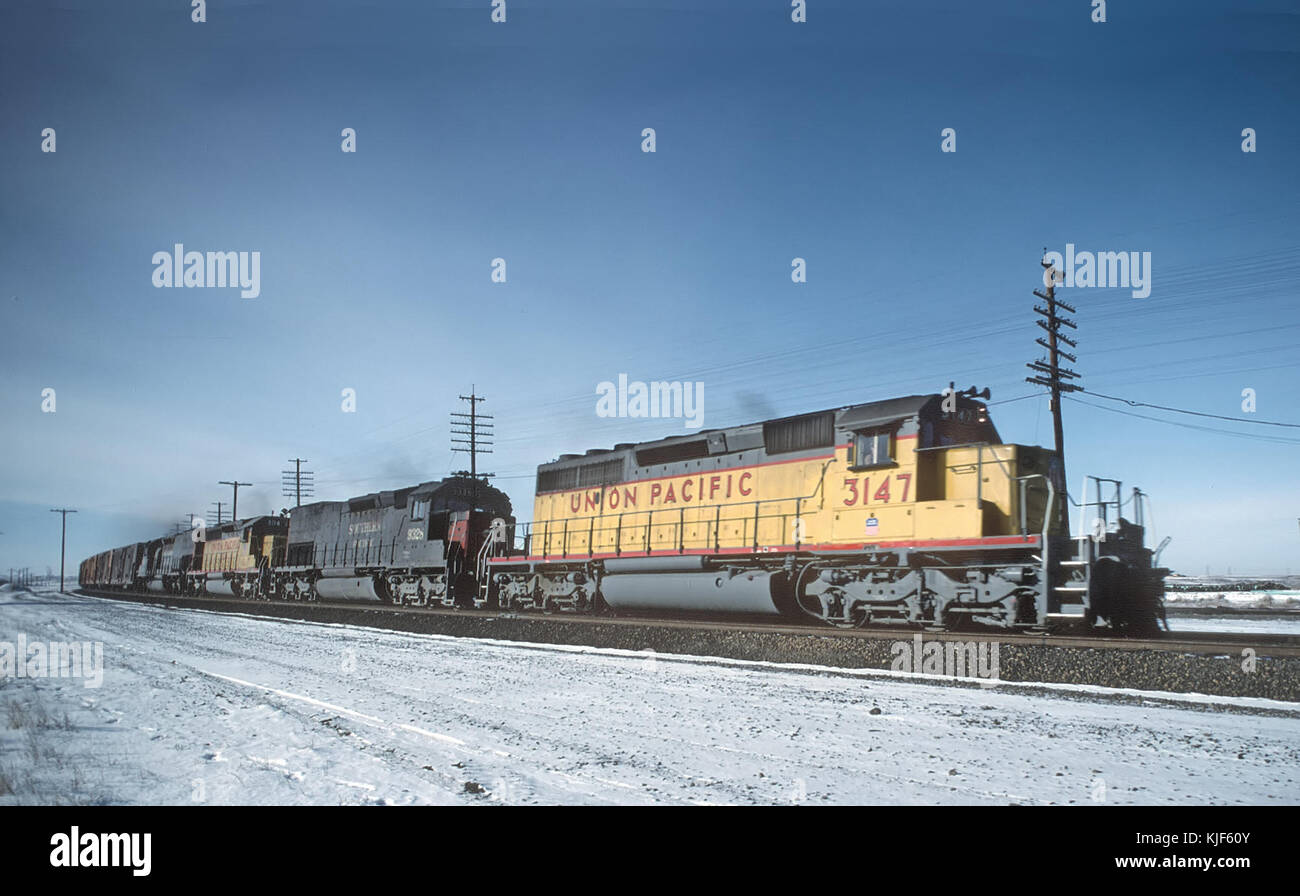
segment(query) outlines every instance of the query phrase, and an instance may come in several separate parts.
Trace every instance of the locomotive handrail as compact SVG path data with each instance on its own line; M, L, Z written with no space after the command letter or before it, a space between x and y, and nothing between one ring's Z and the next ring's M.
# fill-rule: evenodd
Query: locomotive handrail
M515 542L523 541L523 555L530 556L531 543L535 536L542 540L538 550L540 557L568 557L575 552L593 557L598 535L601 543L609 543L613 552L620 556L626 553L649 554L655 550L653 534L668 532L659 539L663 549L683 553L688 549L705 549L721 553L721 522L731 523L738 527L735 536L739 542L751 544L755 550L761 545L760 532L764 521L780 520L780 538L783 544L790 530L788 520L801 516L804 502L812 500L823 489L824 471L818 487L808 495L713 504L690 508L679 506L676 522L655 521L654 515L672 511L672 507L620 512L608 525L595 527L596 516L582 532L571 532L568 518L539 520L516 524ZM721 515L724 508L736 508L753 505L754 513L743 516L734 515L724 520ZM587 534L588 540L586 546L570 548L571 536ZM687 521L684 514L687 509L696 510L695 519ZM693 525L698 530L694 536L687 537L685 530ZM796 546L803 541L801 532L798 539L791 537Z
M1077 505L1080 509L1079 532L1081 537L1085 535L1084 530L1088 524L1085 520L1085 509L1089 507L1097 507L1100 511L1100 522L1108 528L1110 523L1108 508L1114 505L1115 511L1115 519L1117 523L1122 518L1123 506L1124 502L1122 498L1122 481L1108 478L1092 476L1085 476L1082 496L1083 502ZM1102 498L1102 483L1109 483L1115 486L1115 495L1113 499ZM1093 483L1093 492L1096 497L1095 501L1088 501L1088 482Z
M1050 477L1040 473L1036 473L1013 477L1018 485L1018 493L1020 508L1020 527L1022 536L1026 536L1028 532L1027 523L1027 482L1036 479L1042 479L1048 488L1048 498L1044 513L1041 535L1045 557L1047 540L1052 518L1052 512L1054 508L1056 491Z
M727 541L750 545L755 551L764 543L763 526L779 519L781 527L777 542L800 548L805 540L801 531L788 534L791 516L800 517L805 503L822 496L813 506L825 506L825 466L814 490L808 495L762 499L754 501L741 500L688 507L678 505L676 519L670 522L661 518L675 508L661 507L619 512L611 517L590 516L586 527L571 526L569 517L541 519L516 524L508 556L538 556L544 558L594 557L598 549L619 556L626 554L649 554L658 549L683 553L688 549L722 552L721 526L724 521L734 528ZM1008 460L995 449L1006 445L982 442L940 448L966 447L980 449L975 463L949 466L974 466L981 484L976 487L982 496L983 448L990 448L990 458L1009 480L1017 483L1019 506L1019 528L1023 536L1029 535L1028 483L1039 478L1048 486L1047 504L1040 535L1045 546L1058 493L1050 479L1041 473L1012 477ZM695 511L693 520L684 519L687 508ZM734 511L752 506L754 512L741 514ZM688 537L686 529L693 526L695 531ZM722 519L723 511L729 511L728 519Z
M1050 608L1051 589L1050 540L1049 535L1050 527L1055 516L1054 511L1056 492L1050 477L1040 473L1015 477L1018 486L1021 512L1021 525L1022 535L1027 534L1026 517L1026 497L1028 480L1042 479L1048 488L1048 497L1043 516L1042 529L1040 537L1040 555L1042 566L1042 583L1044 590L1043 599L1038 607L1038 625L1045 625Z

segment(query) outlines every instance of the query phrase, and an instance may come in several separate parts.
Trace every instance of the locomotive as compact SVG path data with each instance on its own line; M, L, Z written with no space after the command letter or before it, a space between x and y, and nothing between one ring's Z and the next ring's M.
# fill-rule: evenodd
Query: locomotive
M1066 531L1058 456L1043 448L1003 443L984 404L968 394L948 393L899 398L565 456L538 468L533 522L521 527L522 551L484 560L485 601L488 605L674 613L717 613L817 619L840 626L898 623L936 627L1044 628L1059 620L1102 622L1116 630L1153 630L1163 618L1163 578L1157 552L1146 547L1144 526L1121 518L1121 483L1095 479L1098 497L1082 509L1103 524L1075 537ZM1135 489L1134 507L1142 509L1141 492Z
M538 466L532 523L515 523L507 497L486 483L463 476L402 490L296 507L286 522L264 517L223 526L220 564L200 544L179 579L166 565L185 546L132 545L83 562L82 585L127 588L222 594L282 600L347 599L496 609L812 619L838 627L895 624L952 629L969 626L1040 630L1064 620L1126 631L1154 631L1163 619L1164 575L1157 550L1146 547L1141 490L1133 489L1134 522L1123 518L1122 483L1094 478L1096 498L1079 509L1096 521L1087 533L1069 534L1059 459L1050 449L1002 442L983 402L972 394L950 392L891 399L563 456Z

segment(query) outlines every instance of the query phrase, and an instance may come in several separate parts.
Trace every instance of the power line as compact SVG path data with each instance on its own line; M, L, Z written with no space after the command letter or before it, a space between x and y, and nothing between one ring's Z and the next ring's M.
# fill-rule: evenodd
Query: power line
M1008 399L1003 399L996 401L991 401L985 402L986 406L992 406L1012 403L1032 398L1039 397L1045 393L1039 392L1035 392Z
M1072 401L1101 410L1198 431L1234 436L1260 441L1264 441L1282 444L1300 444L1300 439L1293 439L1277 436L1241 432L1181 422L1109 407L1088 402L1073 396L1068 396Z
M1166 269L1160 281L1160 293L1145 300L1138 310L1126 294L1116 297L1098 289L1087 310L1090 332L1101 335L1132 334L1134 319L1198 309L1213 310L1215 315L1202 323L1220 324L1220 309L1226 300L1238 308L1250 303L1272 301L1267 293L1291 287L1300 268L1300 246L1286 246ZM790 384L778 394L789 396L819 395L836 376L820 373L842 362L845 353L828 351L823 333L806 347L724 361L725 353L697 353L684 370L668 370L662 379L690 379L708 373L711 387L729 384L720 374L734 371L737 383L746 381L744 370L763 365L774 381ZM936 339L932 333L891 344L890 351L911 352L914 342L930 349L974 340L982 343L978 351L989 357L1004 357L1008 346L1001 344L1001 337L1020 331L1020 327L1002 325L1020 319L1017 314L985 318L985 326L964 329L960 335ZM531 441L537 423L555 416L555 408L577 407L592 400L590 392L545 402L522 398L508 405L518 436L505 438L502 445ZM831 306L842 300L860 304L861 297L886 294L875 288L865 288L828 300ZM1260 206L1229 213L1237 217L1288 214L1273 208ZM334 464L367 453L368 448L329 457L326 475L334 474ZM375 433L422 416L417 410L387 422L370 431ZM440 427L416 427L414 431L397 434L391 441L411 439ZM1220 339L1245 333L1224 333L1217 324L1213 332L1193 339ZM1185 364L1180 359L1144 363L1143 369ZM1096 353L1146 349L1147 345L1092 349ZM717 362L704 368L699 367L699 357L716 358ZM831 344L852 343L867 337L856 337ZM799 344L799 338L787 339L786 344ZM1205 220L1223 221L1218 214ZM973 304L987 303L978 295ZM663 362L657 353L655 364Z
M1202 417L1225 420L1233 422L1258 424L1300 429L1300 424L1261 420L1220 415L1148 403L1107 395L1089 390L1083 389L1088 395L1119 402L1136 407L1146 407Z

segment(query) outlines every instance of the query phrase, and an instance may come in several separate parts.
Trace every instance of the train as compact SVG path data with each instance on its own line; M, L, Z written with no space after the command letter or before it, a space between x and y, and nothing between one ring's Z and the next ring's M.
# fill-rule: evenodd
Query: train
M259 600L354 600L420 606L473 606L477 593L472 564L494 521L507 532L514 522L509 497L488 483L468 477L456 476L405 488L372 493L344 501L327 501L301 505L276 516L257 516L189 530L100 553L80 563L79 580L82 588L193 596L207 595Z
M995 629L1046 630L1061 623L1120 632L1154 633L1164 621L1164 577L1159 548L1147 547L1144 508L1149 497L1136 488L1125 498L1120 480L1090 478L1094 500L1083 494L1076 514L1082 529L1072 534L1060 458L1048 448L1003 442L981 397L974 389L888 399L560 456L537 467L532 521L516 522L508 497L482 479L460 476L342 501L301 505L277 517L257 517L103 552L81 563L82 588L279 600L346 600L521 612L637 614L810 621L842 627L904 625L938 630Z

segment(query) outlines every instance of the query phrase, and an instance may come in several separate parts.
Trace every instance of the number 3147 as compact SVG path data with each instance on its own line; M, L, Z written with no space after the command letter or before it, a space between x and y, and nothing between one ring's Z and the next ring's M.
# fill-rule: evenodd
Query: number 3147
M877 488L871 493L871 476L845 478L844 483L847 493L843 500L845 506L873 503L891 503L891 485L896 485L896 489L900 494L897 500L901 502L908 502L912 474L899 473L891 477L887 475L880 478Z

